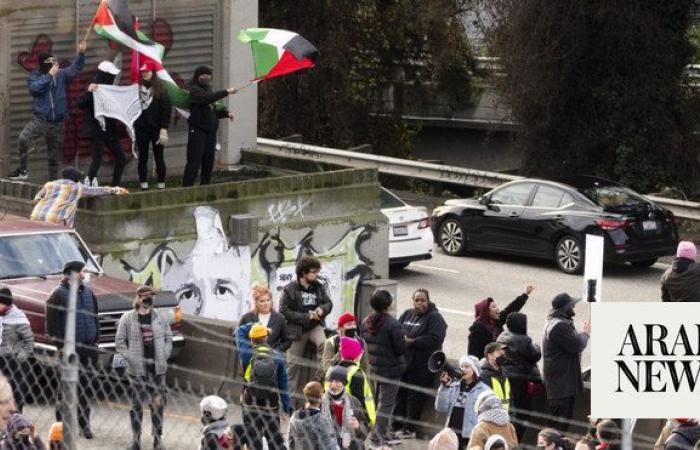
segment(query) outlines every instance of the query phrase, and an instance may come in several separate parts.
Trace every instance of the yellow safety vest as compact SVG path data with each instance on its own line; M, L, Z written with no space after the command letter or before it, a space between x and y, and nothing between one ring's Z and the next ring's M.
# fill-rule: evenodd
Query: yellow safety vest
M510 383L508 378L505 379L505 383L501 384L497 377L491 377L492 390L495 394L501 401L502 405L505 410L509 410L509 405L511 392L511 388Z
M246 382L250 382L251 372L254 361L258 353L270 353L270 348L265 346L260 346L258 347L254 347L252 350L254 353L249 361L244 373L244 379Z
M363 376L364 384L363 388L364 402L364 408L368 416L371 425L374 425L376 420L376 409L370 385L365 374L355 362L352 366L347 367L347 375L345 389L347 394L352 395L351 388L351 381L355 373L359 371ZM325 391L328 391L330 385L328 378L333 367L328 369L326 374L324 386Z

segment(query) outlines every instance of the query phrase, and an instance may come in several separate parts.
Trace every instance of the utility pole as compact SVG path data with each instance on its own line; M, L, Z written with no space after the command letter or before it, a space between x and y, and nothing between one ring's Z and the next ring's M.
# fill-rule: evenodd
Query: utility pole
M622 450L633 450L633 434L634 422L630 419L623 419L622 424L621 449Z
M79 274L76 270L69 274L69 295L66 313L63 353L60 364L61 380L61 397L60 410L64 428L63 432L64 446L67 450L77 450L77 388L79 375L76 351L76 338L75 334L76 320L77 295L79 283Z

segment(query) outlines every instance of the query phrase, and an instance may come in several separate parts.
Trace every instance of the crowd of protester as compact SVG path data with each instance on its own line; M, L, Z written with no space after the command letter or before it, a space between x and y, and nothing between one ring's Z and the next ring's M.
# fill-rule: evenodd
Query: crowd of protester
M536 394L546 395L548 424L536 436L538 450L615 450L621 448L621 424L616 420L591 418L588 432L575 441L567 431L574 413L574 400L583 391L580 358L590 339L591 325L587 320L579 331L572 322L579 300L563 292L552 299L541 347L528 336L527 316L521 311L536 288L532 283L502 311L491 297L477 303L475 321L469 329L468 353L460 356L454 369L444 364L436 370L429 362L442 348L448 326L425 288L412 293L412 306L395 318L393 296L386 290L376 290L368 301L373 311L362 320L347 312L338 316L335 332L326 337L332 304L318 277L322 264L314 257L304 256L298 261L295 280L282 290L279 312L273 307L273 293L263 285L252 288L251 311L240 319L233 336L242 368L241 423L227 421L228 402L217 396L206 396L200 403L202 429L200 449L262 449L265 441L268 449L388 449L405 439L416 439L421 418L429 399L434 396L434 409L445 416L444 428L429 441L430 449L520 449L527 430L537 427L531 400ZM143 285L136 291L132 310L121 315L116 332L116 355L124 361L129 387L132 450L140 450L144 404L150 406L154 449L162 450L167 387L165 381L173 338L167 321L154 307L155 289ZM0 285L0 395L0 420L5 431L0 442L0 449L62 449L63 426L60 409L56 409L56 420L44 442L29 417L21 415L29 387L24 384L27 360L34 353L34 339L26 314L14 305L11 289ZM96 297L85 281L85 264L75 260L64 265L64 277L53 291L47 303L46 330L59 350L63 346L71 276L78 280L75 329L76 349L81 366L77 414L80 437L94 439L90 424L89 369L97 364L100 327ZM688 450L700 447L700 426L696 419L670 418L660 434L654 450ZM692 243L681 242L676 262L694 258Z

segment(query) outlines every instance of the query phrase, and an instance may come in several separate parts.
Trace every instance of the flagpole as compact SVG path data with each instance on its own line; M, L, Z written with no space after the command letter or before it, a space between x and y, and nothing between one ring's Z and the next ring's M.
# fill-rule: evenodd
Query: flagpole
M254 80L243 86L239 88L236 88L236 91L239 92L253 85L254 85L258 84L261 80L257 79L259 80Z
M91 32L92 32L94 23L91 23L87 30L83 39L82 42L86 42Z

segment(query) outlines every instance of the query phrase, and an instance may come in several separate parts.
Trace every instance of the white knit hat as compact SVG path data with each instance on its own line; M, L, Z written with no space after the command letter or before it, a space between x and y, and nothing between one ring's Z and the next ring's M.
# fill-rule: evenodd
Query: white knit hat
M470 366L474 372L476 378L480 377L480 369L479 360L475 356L469 355L463 355L459 360L459 364L460 368L465 365Z

